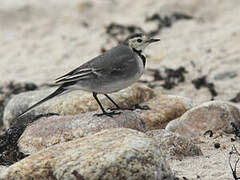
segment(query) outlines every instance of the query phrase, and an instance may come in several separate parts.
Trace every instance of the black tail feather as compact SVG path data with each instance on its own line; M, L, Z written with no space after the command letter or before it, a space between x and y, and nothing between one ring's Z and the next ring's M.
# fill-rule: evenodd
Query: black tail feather
M34 108L49 100L58 95L62 94L66 89L61 86L60 87L48 96L35 104L30 107L24 111L19 115L15 118L18 119L28 112L29 111Z

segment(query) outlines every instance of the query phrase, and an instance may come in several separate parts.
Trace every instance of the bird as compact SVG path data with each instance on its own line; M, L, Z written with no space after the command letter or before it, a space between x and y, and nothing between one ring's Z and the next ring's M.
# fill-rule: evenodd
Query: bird
M98 104L102 112L95 115L100 116L104 115L111 116L121 113L114 111L121 109L117 103L107 94L115 92L126 88L134 83L139 80L145 69L146 59L142 51L151 43L160 41L160 39L154 39L149 37L143 33L134 33L136 34L129 35L123 42L109 50L106 51L100 55L81 65L75 69L64 75L56 79L55 83L59 86L55 91L43 99L28 108L17 116L17 119L21 117L28 112L34 108L51 99L57 96L65 94L70 92L74 90L82 90L86 91L91 92L94 98ZM97 96L98 94L102 94L106 96L106 98L110 100L116 108L110 112L105 110Z

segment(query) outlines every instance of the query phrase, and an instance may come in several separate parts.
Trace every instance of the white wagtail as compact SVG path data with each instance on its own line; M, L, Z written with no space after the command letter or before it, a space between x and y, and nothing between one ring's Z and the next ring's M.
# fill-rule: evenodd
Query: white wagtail
M106 115L111 116L115 114L119 114L119 112L112 111L110 112L105 111L96 94L104 94L116 107L116 109L122 109L106 94L115 92L125 88L129 86L138 80L141 76L143 74L146 61L146 59L142 52L148 44L155 42L160 41L160 39L152 39L141 33L137 33L129 36L129 37L117 46L109 50L89 61L80 66L72 71L56 79L56 83L61 86L51 94L45 98L30 107L20 114L17 118L21 117L24 114L37 106L54 97L69 92L73 90L84 90L93 93L93 96L97 102L103 113L96 115Z

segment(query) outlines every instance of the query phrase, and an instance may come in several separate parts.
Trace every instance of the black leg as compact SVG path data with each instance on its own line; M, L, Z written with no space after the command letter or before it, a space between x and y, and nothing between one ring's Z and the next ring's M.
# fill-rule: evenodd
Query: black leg
M116 106L116 110L122 109L118 106L119 105L112 100L114 99L111 99L107 94L103 94Z
M100 114L94 114L98 116L106 115L112 117L112 115L116 115L121 113L119 112L113 112L115 111L110 112L106 112L103 107L98 98L97 97L97 93L93 92L93 96L97 102L100 107L102 111L102 113Z
M93 91L93 96L97 102L101 109L103 113L107 113L106 112L103 107L98 98L97 97L97 93L94 93Z
M111 99L107 94L103 94L117 107L115 108L110 108L110 110L131 110L132 111L137 109L144 110L149 110L150 109L147 105L141 106L138 104L135 105L131 108L121 108L120 105L119 107L117 103L112 100L114 99Z

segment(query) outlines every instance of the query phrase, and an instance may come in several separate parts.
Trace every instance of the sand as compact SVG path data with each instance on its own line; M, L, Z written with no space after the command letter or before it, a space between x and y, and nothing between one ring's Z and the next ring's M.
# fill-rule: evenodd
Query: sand
M169 164L176 176L181 179L185 178L193 180L195 179L208 180L232 180L233 178L232 172L229 163L229 159L230 155L229 155L234 145L240 151L240 147L239 142L231 142L231 136L227 135L220 136L216 135L210 138L206 136L200 138L201 143L197 144L200 146L204 156L194 157L187 157L182 160L168 160ZM231 156L231 164L234 168L235 163L239 157L235 154ZM240 176L240 165L238 162L237 167L237 175ZM220 143L220 148L216 149L214 145L216 143Z
M145 51L148 56L147 68L177 68L183 65L187 70L186 81L175 88L167 91L161 87L157 88L164 93L185 96L192 99L198 104L210 100L211 96L206 88L196 90L190 81L196 77L207 75L208 82L214 82L218 94L216 99L228 101L234 97L239 92L240 44L240 25L239 21L240 13L240 1L236 0L169 0L163 1L151 0L147 1L141 0L137 1L95 0L88 1L78 0L69 1L59 0L38 1L32 0L12 0L1 2L0 13L0 85L8 81L23 82L34 82L39 85L46 83L52 83L54 79L69 71L99 54L103 46L108 49L116 45L116 41L108 41L109 37L106 33L106 26L113 22L125 25L137 25L148 31L155 28L156 23L146 23L145 18L155 13L167 15L177 12L185 13L194 17L192 20L184 20L176 22L169 28L165 28L156 36L161 38L161 43L153 45ZM204 155L200 157L189 157L181 161L177 160L169 160L170 165L177 176L196 180L198 174L201 179L233 179L228 163L228 154L233 144L239 149L239 142L231 142L229 137L222 136L216 139L204 138L200 145ZM215 149L213 145L216 140L221 143L221 149ZM220 76L225 73L233 75Z

